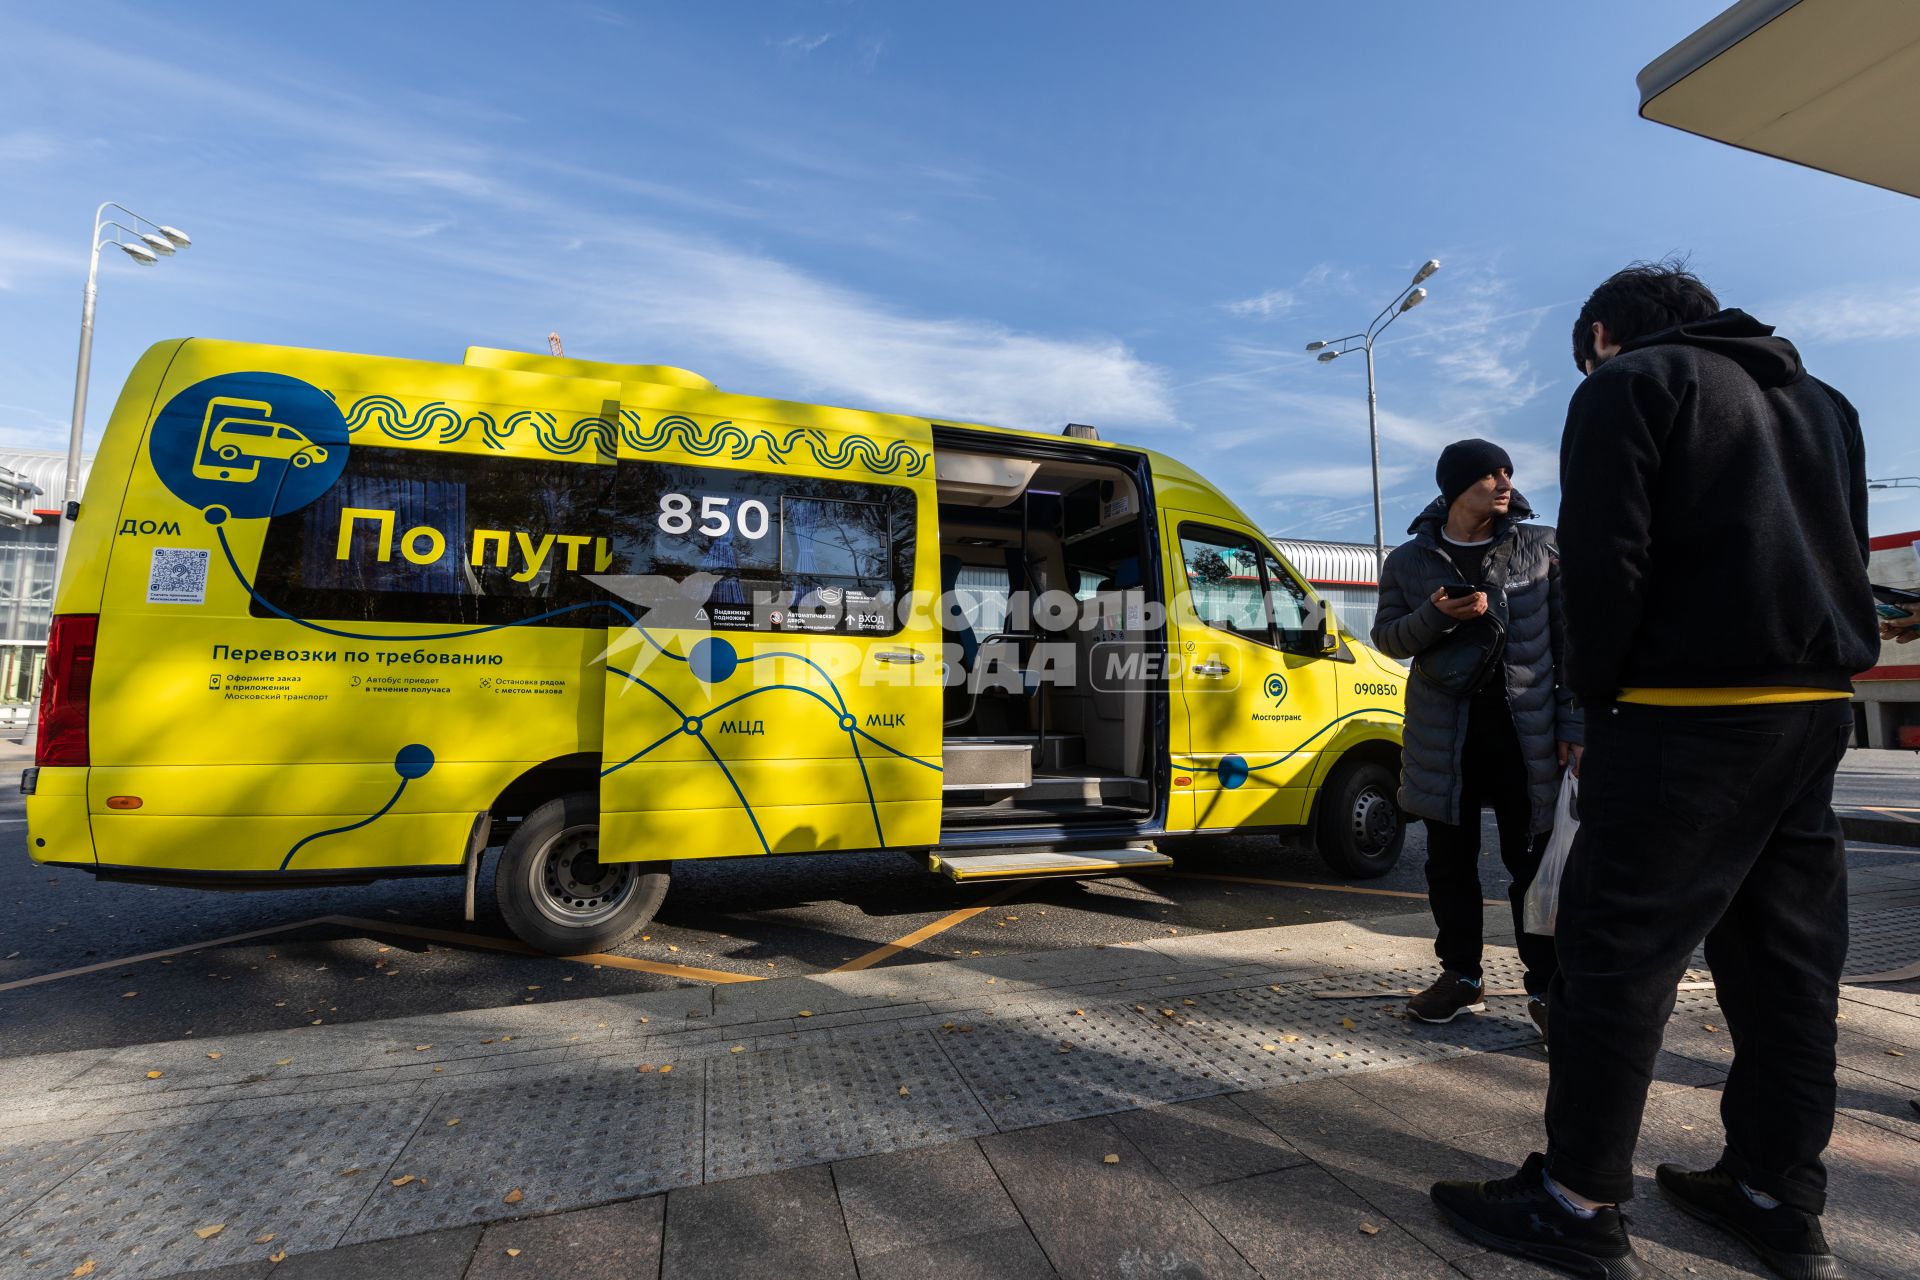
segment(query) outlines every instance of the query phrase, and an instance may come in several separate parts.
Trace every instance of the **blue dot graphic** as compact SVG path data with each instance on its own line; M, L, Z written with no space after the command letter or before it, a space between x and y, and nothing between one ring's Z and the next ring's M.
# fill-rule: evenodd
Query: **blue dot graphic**
M404 779L412 780L425 776L432 768L436 760L431 749L421 744L412 744L402 748L396 755L394 765L396 772Z
M697 717L686 717L683 722L682 731L689 735L699 735L701 728L701 719Z
M738 666L738 654L729 641L718 637L708 637L695 644L689 655L689 664L696 678L708 684L724 682L734 673Z
M207 507L203 514L206 520L210 525L218 526L224 523L231 514L226 507L217 504Z
M1236 789L1245 783L1249 775L1249 766L1244 758L1236 755L1223 757L1216 768L1222 786L1226 789Z

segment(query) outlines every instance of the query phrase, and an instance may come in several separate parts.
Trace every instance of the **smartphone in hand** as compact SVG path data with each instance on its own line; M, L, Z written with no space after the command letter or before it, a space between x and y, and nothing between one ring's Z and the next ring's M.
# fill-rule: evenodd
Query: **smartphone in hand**
M1481 589L1476 586L1468 584L1451 584L1443 584L1443 589L1448 599L1455 600L1468 598L1476 594Z

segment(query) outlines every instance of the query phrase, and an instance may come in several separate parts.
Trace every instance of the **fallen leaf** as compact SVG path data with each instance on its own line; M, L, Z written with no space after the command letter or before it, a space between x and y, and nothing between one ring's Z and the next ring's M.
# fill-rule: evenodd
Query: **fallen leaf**
M287 1059L279 1060L274 1063L275 1066L287 1066L292 1064L293 1060L291 1057Z
M659 1067L659 1072L662 1074L670 1073L673 1069L672 1064L666 1064Z
M396 1179L390 1180L390 1185L396 1187L401 1187L416 1181L415 1175L404 1175Z
M524 1198L522 1191L516 1188L509 1191L503 1198L503 1203L511 1205L520 1203Z
M448 1119L445 1123L447 1127L453 1127L459 1125L462 1120L458 1117Z
M203 1241L219 1234L224 1230L224 1224L214 1224L206 1227L195 1229L194 1234Z
M268 1256L269 1262L276 1265L284 1261L287 1256L287 1252L283 1249Z
M221 1052L217 1051L209 1051L206 1056L209 1060L220 1060L223 1056Z
M986 984L991 985L996 983L998 979L990 977L985 980Z
M669 952L678 952L680 948L676 945L669 944L667 948Z
M1713 1024L1703 1024L1703 1029L1710 1033L1716 1032L1720 1029Z
M430 1044L419 1044L414 1046L415 1052L431 1050L433 1046Z
M1343 1029L1352 1031L1356 1029L1356 1025L1350 1017L1343 1017L1342 1022Z
M336 1176L347 1177L356 1175L362 1171L360 1167L356 1166L341 1170Z
M1078 1016L1082 1017L1086 1016L1084 1009L1074 1009L1072 1012L1074 1016Z
M91 1276L97 1264L93 1258L89 1257L70 1272L70 1277L82 1277Z
M809 1010L800 1010L797 1016L804 1018L809 1018L814 1016L813 1011Z
M910 1091L907 1086L903 1085L899 1087L898 1094L902 1097L910 1097Z
M1362 1233L1371 1236L1379 1234L1381 1228L1373 1224L1363 1222L1359 1228Z
M741 1053L745 1051L745 1046L741 1045L737 1045L730 1048L729 1052L735 1054Z
M535 991L541 989L540 984L528 985L525 989L531 991Z
M645 1073L652 1072L656 1069L651 1063L641 1063L636 1066L635 1071Z
M1904 1057L1904 1053L1901 1051L1893 1049L1888 1049L1886 1052L1887 1056L1900 1057Z
M521 1250L517 1248L508 1248L504 1250L506 1256L511 1258L520 1256Z
M1260 1046L1263 1051L1270 1052L1277 1052L1278 1045L1273 1044L1264 1044Z
M255 1239L253 1243L259 1245L263 1245L271 1242L275 1237L275 1233L269 1232Z
M154 1079L159 1079L164 1076L164 1072L157 1070L153 1070L146 1073L146 1078L151 1080Z
M123 999L136 997L138 993L137 991L127 991L122 994L121 998Z
M1182 1001L1183 1006L1194 1006L1196 1002L1189 998L1187 998Z
M1103 1158L1103 1163L1108 1164L1116 1164L1120 1163L1120 1156L1116 1153L1107 1153Z
M1145 1013L1147 1010L1146 1006L1137 1004L1134 1007L1137 1012Z

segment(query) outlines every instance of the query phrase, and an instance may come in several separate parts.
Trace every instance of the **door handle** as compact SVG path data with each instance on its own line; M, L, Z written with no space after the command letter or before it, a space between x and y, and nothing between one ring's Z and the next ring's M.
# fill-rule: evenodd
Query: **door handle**
M873 656L877 661L892 664L918 664L926 660L926 654L916 651L876 651Z
M1231 668L1217 659L1209 659L1207 663L1193 666L1193 670L1195 674L1210 678L1220 678L1230 673Z

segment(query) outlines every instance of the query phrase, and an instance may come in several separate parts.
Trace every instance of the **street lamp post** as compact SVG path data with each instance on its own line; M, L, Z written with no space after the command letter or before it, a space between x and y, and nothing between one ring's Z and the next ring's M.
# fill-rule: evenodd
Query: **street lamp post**
M122 205L111 201L100 204L94 221L89 269L85 287L66 475L57 536L55 568L55 591L71 535L69 514L78 498L100 252L109 245L119 248L138 264L150 266L192 243L188 234L146 219ZM108 210L116 210L131 219L135 226L130 227L106 217Z
M1306 352L1319 352L1318 362L1328 363L1355 350L1365 351L1368 413L1377 570L1383 569L1386 556L1380 466L1380 454L1373 347L1376 339L1398 317L1424 301L1429 293L1420 285L1440 268L1439 260L1429 259L1417 270L1410 283L1375 318L1365 331L1330 340L1318 340L1307 345Z
M88 273L84 291L75 388L64 487L60 505L53 572L53 599L57 599L58 586L71 538L71 516L79 498L84 429L100 257L102 248L116 246L141 266L150 266L191 244L191 238L179 229L152 222L115 201L100 204L94 220ZM31 750L37 735L38 699L31 701L25 744ZM109 209L126 216L133 223L132 227L107 217Z

